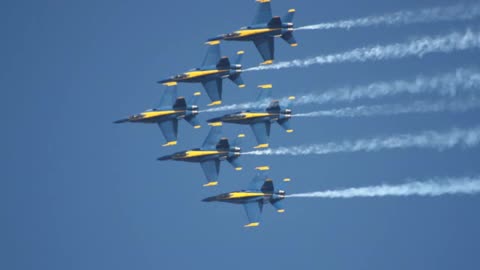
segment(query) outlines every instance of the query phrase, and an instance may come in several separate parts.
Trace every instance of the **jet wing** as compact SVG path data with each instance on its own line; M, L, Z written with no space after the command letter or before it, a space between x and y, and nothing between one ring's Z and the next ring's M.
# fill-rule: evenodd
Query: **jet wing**
M222 100L222 80L223 79L219 78L214 80L202 81L202 84L212 102L213 103L218 102Z
M157 122L157 123L161 130L168 144L172 145L173 142L176 142L177 138L178 130L178 120L176 119L170 119L165 121Z
M257 0L258 1L256 13L252 23L253 25L262 24L268 23L272 18L272 16L270 0Z
M205 175L207 179L207 184L204 186L212 186L217 184L218 182L218 178L220 167L220 160L216 159L212 160L202 161L200 164Z
M268 138L270 135L270 130L271 124L268 120L264 122L254 123L250 125L254 134L259 145L263 145L268 147Z
M177 95L177 86L174 86L170 87L166 87L165 89L158 105L158 108L167 107L171 107L175 103Z
M273 61L274 57L274 38L272 37L261 37L253 40L255 45L257 49L261 55L264 61Z
M249 222L245 227L249 227L258 226L260 221L260 217L263 209L263 202L261 201L252 201L254 202L250 202L243 204L243 205L245 209Z
M221 59L220 44L219 42L211 42L207 50L207 52L202 63L202 67L214 65L216 65L219 61Z
M211 150L216 149L216 146L219 141L221 137L221 126L212 126L209 133L206 138L204 142L203 141L202 149L209 149Z

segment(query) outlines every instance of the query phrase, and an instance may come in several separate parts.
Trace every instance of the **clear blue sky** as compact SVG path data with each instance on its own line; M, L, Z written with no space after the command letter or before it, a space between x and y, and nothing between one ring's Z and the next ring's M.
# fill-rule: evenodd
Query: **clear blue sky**
M3 1L0 5L0 77L3 126L1 134L0 169L0 269L246 269L475 269L479 269L480 221L478 214L480 196L464 196L352 199L345 200L293 199L285 201L286 212L279 216L269 205L265 208L261 227L251 230L242 228L246 221L242 206L201 203L201 199L218 193L245 188L254 174L256 165L270 165L272 178L292 177L293 181L285 188L289 193L389 183L402 183L405 178L477 175L479 171L480 150L458 148L441 152L416 149L319 156L242 157L244 171L236 172L228 164L222 164L220 186L202 189L203 175L199 165L177 162L157 162L158 156L200 145L209 129L195 130L182 121L178 146L166 149L161 147L163 140L158 127L138 124L115 125L111 122L157 104L163 88L155 81L201 64L206 48L203 43L207 38L236 29L252 21L255 1L57 1L47 1ZM418 58L374 62L337 64L247 73L243 76L248 87L239 90L229 81L224 82L224 104L251 100L257 95L256 84L273 83L275 96L317 92L345 85L359 85L451 71L458 67L479 67L479 50L470 50L448 54L433 54ZM285 134L277 125L272 128L272 146L318 143L432 129L445 130L451 127L469 127L478 125L479 110L463 113L444 113L340 119L293 119L294 134ZM340 52L363 46L404 41L417 36L441 34L478 26L479 19L473 21L322 31L303 31L295 34L300 46L291 48L281 40L276 40L276 59L283 60ZM390 12L449 4L449 0L401 1L368 0L364 1L298 1L274 0L272 13L282 15L290 8L296 8L296 26ZM223 54L230 56L239 49L246 50L244 65L252 66L262 61L251 43L223 43ZM249 136L247 146L255 145L251 130L229 124L224 130L228 136L243 131ZM410 101L413 97L401 96L373 101L378 104ZM188 96L200 89L200 85L180 85L179 91ZM304 112L325 107L306 106L293 109ZM199 104L204 106L209 101L204 94ZM202 121L217 115L200 115Z

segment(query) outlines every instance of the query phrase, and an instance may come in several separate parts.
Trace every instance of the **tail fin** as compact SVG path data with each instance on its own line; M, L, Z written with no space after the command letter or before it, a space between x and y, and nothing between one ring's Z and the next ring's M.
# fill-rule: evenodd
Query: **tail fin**
M187 107L186 101L184 97L178 97L175 102L173 106L173 109L178 110L185 110Z
M216 66L219 69L230 69L230 67L231 65L229 60L228 57L222 57L218 62Z
M289 9L287 13L283 16L282 21L282 22L287 23L292 23L294 16L296 10L294 9Z
M238 171L242 170L242 167L238 160L238 159L240 156L241 145L244 137L246 136L243 134L239 134L234 140L231 145L231 146L234 151L227 159L228 162Z
M195 92L193 96L188 103L188 110L185 115L184 119L196 129L201 127L200 122L197 117L198 113L198 105L197 107L198 99L202 93L200 92Z
M280 18L281 17L276 16L272 18L268 23L268 27L271 28L281 28L282 24L282 22Z
M222 150L226 151L230 150L230 144L227 138L221 138L217 144L216 147L217 150Z
M268 112L279 113L281 109L280 106L280 104L278 100L274 100L274 102L273 100L267 108L266 111Z
M237 53L237 57L234 63L236 65L240 65L243 58L244 52L245 51L238 51Z
M201 92L195 92L193 96L190 99L188 103L189 105L193 107L194 105L196 108L200 95L201 97Z

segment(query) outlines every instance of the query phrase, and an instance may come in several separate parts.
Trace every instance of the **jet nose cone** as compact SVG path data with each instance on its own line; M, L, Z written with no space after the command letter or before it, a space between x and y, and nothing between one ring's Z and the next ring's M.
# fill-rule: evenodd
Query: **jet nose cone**
M167 156L163 156L156 159L162 161L166 160L170 160L172 156L170 155L165 155Z
M212 197L208 197L202 200L204 202L211 202L216 200L216 197L214 196Z
M113 123L115 123L115 124L128 122L130 120L127 118L123 119L122 119L114 121Z

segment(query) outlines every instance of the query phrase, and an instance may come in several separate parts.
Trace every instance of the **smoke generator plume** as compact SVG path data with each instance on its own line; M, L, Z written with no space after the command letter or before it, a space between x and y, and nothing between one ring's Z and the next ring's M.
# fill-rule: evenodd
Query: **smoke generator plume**
M399 185L386 185L370 186L364 187L322 191L306 193L301 193L288 195L285 197L296 198L344 198L367 197L401 196L433 196L461 194L475 194L480 192L480 177L464 177L462 178L446 178L442 179L438 178L431 179L423 182L410 182Z
M307 67L316 64L328 64L350 62L364 62L370 60L376 61L380 60L397 59L412 56L422 57L426 54L437 52L449 53L448 52L478 48L480 47L480 33L469 29L464 32L453 32L446 35L434 37L425 37L416 39L406 43L399 43L387 45L379 45L371 47L357 48L346 52L334 54L318 56L301 60L299 59L290 61L280 62L276 64L264 66L259 66L246 69L244 71L255 71L262 70L279 69L297 67Z
M461 21L474 19L480 16L480 3L474 3L469 5L463 4L458 4L449 6L429 8L412 11L403 11L377 16L370 16L361 18L331 22L305 26L294 29L297 30L316 30L339 29L347 29L359 27L364 27L380 25L402 25L420 23L438 22L445 21Z
M365 152L371 152L390 149L419 148L429 148L438 150L442 150L452 148L456 146L471 147L477 146L480 142L480 126L468 129L462 129L454 128L446 132L427 131L416 134L404 134L387 137L379 137L368 139L363 139L352 141L345 141L337 143L333 142L322 144L315 144L299 146L283 147L272 149L257 150L243 153L243 155L291 155L295 156L302 155L323 155L335 153L347 153L364 151Z
M295 117L350 117L379 116L396 115L412 113L425 113L442 112L446 111L451 112L463 112L474 109L480 108L480 100L476 98L462 100L429 102L430 101L417 101L411 104L387 104L383 105L361 106L327 110L316 111L307 113L300 113L291 115Z
M315 104L324 104L330 102L352 102L363 98L368 99L372 99L401 94L405 93L411 94L434 93L443 96L456 96L459 91L471 90L480 90L480 73L477 69L469 68L459 68L454 71L432 76L418 76L412 80L399 80L384 82L376 82L368 85L352 87L343 87L326 91L320 94L310 94L297 97L293 103L294 105ZM212 112L232 110L242 110L254 108L267 107L269 103L268 99L263 101L250 102L221 106L205 110L204 112ZM289 99L286 97L281 99L281 102L285 102Z

